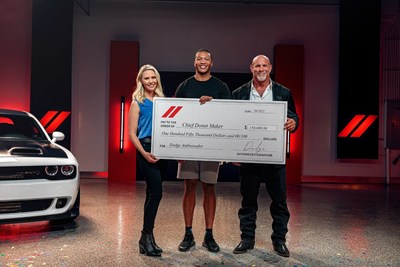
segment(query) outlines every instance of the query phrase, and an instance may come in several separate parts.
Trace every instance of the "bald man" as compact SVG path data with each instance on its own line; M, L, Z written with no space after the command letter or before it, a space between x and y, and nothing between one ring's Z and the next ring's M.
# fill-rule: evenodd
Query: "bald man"
M240 166L240 190L242 197L241 207L238 214L240 220L241 240L238 246L234 249L233 253L238 254L245 253L249 250L254 248L257 212L258 208L257 198L261 182L265 181L266 185L266 189L272 201L270 207L270 211L272 218L272 233L271 237L274 251L279 255L283 257L289 257L290 253L286 245L286 235L288 231L288 223L290 215L287 205L286 198L286 166L277 164L264 164L242 163ZM258 55L252 61L250 67L252 74L252 80L241 86L232 93L232 98L237 99L265 102L280 101L286 101L288 105L287 115L288 117L283 127L290 132L294 132L298 127L299 121L291 91L282 85L271 80L270 75L272 69L272 65L268 57L264 55Z

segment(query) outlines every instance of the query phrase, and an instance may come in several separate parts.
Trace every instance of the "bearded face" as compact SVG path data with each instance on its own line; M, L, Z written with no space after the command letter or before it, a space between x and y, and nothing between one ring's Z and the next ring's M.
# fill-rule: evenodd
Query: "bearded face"
M272 66L268 58L264 56L259 56L255 58L250 66L250 69L253 74L253 79L257 80L259 82L263 82L268 80L270 76L270 73L272 69Z

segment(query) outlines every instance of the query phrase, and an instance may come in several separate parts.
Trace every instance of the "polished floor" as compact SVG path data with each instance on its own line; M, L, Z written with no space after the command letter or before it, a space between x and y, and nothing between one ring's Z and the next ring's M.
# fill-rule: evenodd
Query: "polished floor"
M45 222L0 225L0 267L72 266L252 266L287 266L294 267L317 266L400 266L400 185L366 185L306 184L288 187L288 203L291 214L287 244L291 252L291 258L282 258L273 252L270 240L271 228L271 220L268 208L270 201L263 187L260 192L255 248L248 253L239 255L233 254L232 250L240 240L239 222L237 216L237 211L240 205L239 184L226 182L217 184L217 209L214 230L214 236L222 251L214 254L207 251L201 246L204 230L204 224L200 190L199 189L194 224L195 248L188 252L178 252L177 247L183 236L184 226L181 205L183 182L164 182L164 194L156 223L155 235L157 243L165 250L161 258L146 257L138 253L138 240L140 235L145 185L142 181L132 184L108 184L106 179L82 179L81 190L81 216L71 225L52 226Z

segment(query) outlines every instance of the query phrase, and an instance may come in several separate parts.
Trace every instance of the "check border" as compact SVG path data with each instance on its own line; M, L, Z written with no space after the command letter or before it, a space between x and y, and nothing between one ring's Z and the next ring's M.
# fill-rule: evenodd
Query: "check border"
M244 100L229 100L215 99L200 106L199 99L187 98L154 98L153 103L152 139L151 150L154 155L161 159L190 160L258 163L285 164L286 158L286 131L283 126L287 115L287 102L283 101L263 102ZM196 123L201 126L206 125L211 128L204 129L200 127L195 132L197 138L189 138L193 131L188 125ZM212 131L213 138L202 137L203 130ZM265 136L266 131L274 137L260 139L259 135ZM187 146L183 147L178 143L186 139ZM234 127L223 127L234 124ZM171 140L179 140L179 142L171 142ZM218 138L226 136L233 138ZM247 137L241 139L240 135ZM250 120L254 122L249 124Z

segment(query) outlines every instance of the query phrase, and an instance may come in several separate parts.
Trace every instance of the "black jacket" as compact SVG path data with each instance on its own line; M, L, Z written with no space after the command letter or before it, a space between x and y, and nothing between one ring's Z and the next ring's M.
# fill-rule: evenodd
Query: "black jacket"
M296 127L294 131L298 128L299 124L299 118L296 111L294 100L292 94L290 90L279 83L273 82L272 85L273 101L286 101L288 105L288 109L287 114L288 117L294 119L296 123ZM246 83L238 88L232 92L232 98L240 100L250 100L250 95L252 80L251 82Z

